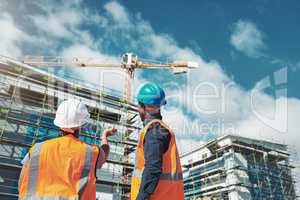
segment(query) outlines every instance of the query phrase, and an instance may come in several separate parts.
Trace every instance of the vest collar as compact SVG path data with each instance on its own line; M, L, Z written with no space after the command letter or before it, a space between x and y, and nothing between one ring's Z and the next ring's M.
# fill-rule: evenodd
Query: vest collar
M144 127L145 126L150 122L155 119L157 119L162 120L162 116L160 112L147 112L145 118L143 122Z
M73 133L61 130L61 135L64 136L68 136L73 137L78 139L79 137L79 131L76 131Z

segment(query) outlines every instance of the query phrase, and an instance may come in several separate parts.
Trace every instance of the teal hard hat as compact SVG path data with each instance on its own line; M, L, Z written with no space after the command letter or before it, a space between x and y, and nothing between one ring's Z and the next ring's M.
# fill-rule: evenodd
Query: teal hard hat
M160 88L157 84L153 83L145 83L140 89L138 93L137 99L139 103L141 103L145 105L149 105L159 107L166 104L165 95L165 93L162 88Z

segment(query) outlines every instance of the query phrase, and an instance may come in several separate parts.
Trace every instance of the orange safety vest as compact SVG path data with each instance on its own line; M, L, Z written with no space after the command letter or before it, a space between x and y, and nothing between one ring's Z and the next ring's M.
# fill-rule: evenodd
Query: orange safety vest
M136 200L140 187L142 178L142 174L145 167L144 152L144 138L147 133L149 128L158 123L167 129L171 135L169 146L167 151L163 154L162 173L160 179L154 193L151 193L150 200L184 200L184 190L181 165L176 144L175 136L173 132L160 120L155 119L148 123L141 132L139 138L136 154L136 160L135 167L132 178L131 191L130 200Z
M22 169L19 181L19 199L22 200L96 200L96 175L95 175L97 159L100 153L99 148L95 145L89 146L72 135L67 135L40 143L35 144L30 150L29 153L30 158L24 165Z

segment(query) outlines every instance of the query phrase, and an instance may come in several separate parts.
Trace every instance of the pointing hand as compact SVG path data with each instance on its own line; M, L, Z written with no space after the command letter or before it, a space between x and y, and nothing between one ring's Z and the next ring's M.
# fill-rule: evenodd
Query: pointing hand
M117 130L116 128L110 128L106 129L103 133L103 137L108 137L112 136L116 134Z

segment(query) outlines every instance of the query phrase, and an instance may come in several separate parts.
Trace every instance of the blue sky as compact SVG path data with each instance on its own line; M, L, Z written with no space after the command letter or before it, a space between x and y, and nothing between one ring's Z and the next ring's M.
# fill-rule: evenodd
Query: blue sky
M135 89L144 81L155 81L166 89L169 104L164 110L165 119L175 128L182 151L186 151L214 137L231 132L251 137L283 142L300 151L298 131L298 123L300 108L299 76L300 72L300 33L299 18L300 2L295 0L285 1L281 0L225 1L200 0L188 1L142 1L138 0L124 1L79 0L69 1L27 1L7 0L0 2L0 45L0 54L16 58L26 55L51 55L68 57L96 57L102 62L118 61L122 53L131 51L143 58L164 61L189 60L199 62L200 68L183 75L174 75L171 71L153 70L138 71L135 82ZM65 76L79 77L87 82L97 83L103 82L106 87L122 90L124 75L119 70L101 71L95 69L85 70L75 70L68 68L58 68L55 73ZM193 99L196 93L218 96ZM199 92L196 87L204 83Z
M205 59L215 59L219 61L226 72L234 77L234 79L244 87L248 89L254 86L255 83L268 73L272 72L275 69L282 67L282 63L271 64L273 59L278 59L288 64L290 68L294 67L299 61L300 52L299 37L300 33L299 16L300 3L296 1L277 1L248 1L244 2L238 1L188 1L190 2L158 1L151 2L131 1L126 7L134 12L142 12L142 16L149 20L154 28L163 32L170 33L177 40L180 45L188 45L195 51L199 52ZM239 20L248 20L254 23L262 33L265 46L261 53L266 55L257 59L250 58L242 53L237 51L229 44L229 40L234 24ZM299 71L294 72L290 74L289 95L299 97L299 91L297 87L300 82L296 77ZM160 8L155 12L150 8L155 8Z
M297 77L299 70L295 71L291 70L299 63L300 51L299 38L300 32L299 17L300 1L263 1L259 0L253 1L201 1L190 1L187 3L183 1L129 1L124 5L129 10L135 13L140 11L143 17L151 22L152 27L159 32L171 34L178 44L184 46L188 46L201 55L205 59L216 59L221 63L223 68L228 74L232 75L237 82L247 89L252 88L256 82L266 75L286 64L290 67L291 71L289 75L289 96L300 97L299 91L297 87L300 83ZM240 52L236 51L230 44L229 40L234 24L239 20L244 20L251 21L263 35L263 42L265 46L261 52L264 56L254 59ZM283 63L271 63L276 59L281 60Z

